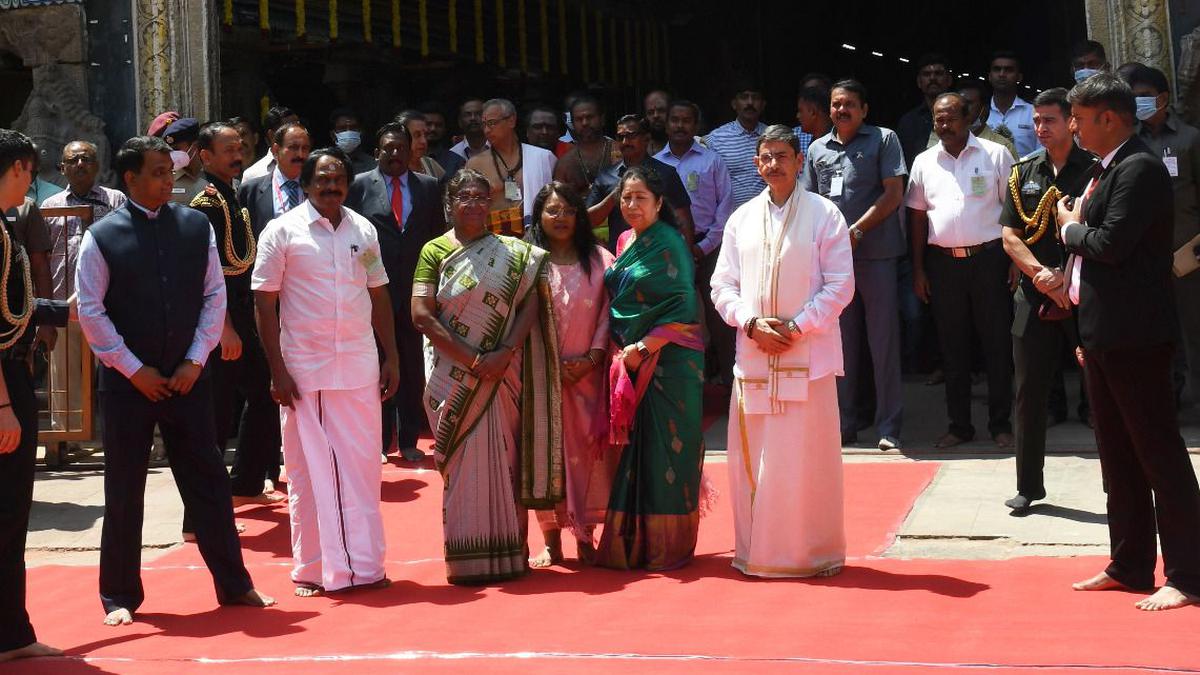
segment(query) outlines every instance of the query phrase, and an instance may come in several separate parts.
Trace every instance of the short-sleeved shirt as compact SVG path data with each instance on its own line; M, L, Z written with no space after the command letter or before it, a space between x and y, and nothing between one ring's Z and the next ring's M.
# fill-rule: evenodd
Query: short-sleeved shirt
M691 200L687 191L674 167L657 159L648 156L643 160L643 165L658 172L664 183L666 208L690 208ZM626 169L624 162L604 168L598 175L587 198L587 203L589 207L599 203L615 189ZM617 205L610 213L608 218L609 246L610 250L614 250L619 235L630 228Z
M884 193L883 180L908 174L901 145L895 133L889 129L863 124L846 145L838 139L834 130L813 141L806 156L802 184L806 189L829 199L837 205L849 225L853 225ZM905 243L897 209L878 225L866 232L854 251L854 258L858 260L885 259L902 256L905 251ZM840 179L840 193L832 190Z
M967 144L957 158L947 153L942 144L920 153L914 161L905 202L909 208L926 212L928 217L928 244L945 248L976 246L997 239L1002 235L999 219L1013 159L1004 146L969 135Z
M765 124L759 123L754 131L748 131L736 119L713 130L705 140L706 146L720 155L729 171L732 185L734 210L766 189L766 185L758 172L753 160L756 153L758 139L766 128Z
M6 214L10 222L13 235L24 247L28 253L45 253L50 251L52 247L48 227L36 202L31 197L26 197L22 205L8 210Z
M1033 123L1033 106L1019 97L1015 98L1009 109L1002 114L997 107L994 97L990 100L990 109L987 124L995 130L1004 125L1011 133L1018 157L1024 157L1036 151L1039 147Z
M372 325L372 303L368 289L388 284L375 228L367 219L343 207L341 223L336 229L307 201L268 224L259 237L256 262L251 281L252 290L279 292L282 354L289 373L302 392L359 388L378 383L378 357Z
M1051 186L1056 186L1061 193L1075 197L1082 194L1092 174L1097 158L1075 145L1061 171L1056 175L1045 149L1015 163L1013 168L1017 173L1016 185L1022 210L1027 217L1033 217L1042 198ZM1026 245L1040 264L1052 267L1062 267L1065 261L1064 249L1056 237L1056 207L1050 204L1051 215L1046 229L1037 241ZM1017 231L1024 238L1034 233L1019 215L1012 195L1011 173L1000 218L1001 225ZM1032 306L1040 305L1044 297L1035 287L1031 278L1022 274L1021 287L1025 297Z

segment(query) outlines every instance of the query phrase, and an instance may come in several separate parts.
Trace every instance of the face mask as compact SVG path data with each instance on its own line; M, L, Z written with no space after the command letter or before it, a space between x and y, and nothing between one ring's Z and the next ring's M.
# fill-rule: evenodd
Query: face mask
M361 142L361 134L357 131L342 131L335 134L336 144L339 148L348 153L352 152L358 148Z
M1152 117L1157 113L1159 109L1157 105L1157 97L1142 97L1140 96L1135 98L1136 108L1136 116L1138 120L1145 121Z
M1074 71L1074 76L1076 83L1082 82L1093 75L1103 72L1099 69L1085 68Z
M191 164L192 157L187 151L173 150L169 153L173 163L173 169L176 171L182 170Z

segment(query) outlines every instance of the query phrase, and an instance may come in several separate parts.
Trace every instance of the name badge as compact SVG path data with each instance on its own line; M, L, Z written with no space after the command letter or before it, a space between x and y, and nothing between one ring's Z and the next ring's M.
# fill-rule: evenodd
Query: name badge
M182 194L185 192L185 188L181 187L173 187L172 190L172 194Z
M699 177L697 172L693 171L688 173L686 180L686 187L689 192L695 192L699 186Z
M1178 156L1164 156L1162 159L1171 177L1178 177L1179 173L1178 168Z
M507 179L504 183L504 195L506 200L511 201L520 201L522 198L521 191L515 180Z
M979 175L975 175L971 177L971 189L972 195L977 197L984 196L987 190L987 181L985 176Z
M373 250L368 248L363 253L358 256L359 261L366 270L371 271L379 261L379 257Z
M843 184L844 178L840 173L833 176L830 184L829 197L841 197L843 190Z

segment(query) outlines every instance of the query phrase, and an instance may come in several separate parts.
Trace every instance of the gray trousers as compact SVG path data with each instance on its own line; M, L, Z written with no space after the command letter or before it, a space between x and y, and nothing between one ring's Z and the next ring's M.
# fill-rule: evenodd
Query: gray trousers
M854 261L855 295L841 314L840 323L843 346L845 376L837 379L842 434L851 434L870 425L859 408L859 389L866 366L862 347L864 339L869 349L873 370L876 400L874 422L880 436L900 438L903 410L900 353L899 311L897 287L897 259L859 260Z

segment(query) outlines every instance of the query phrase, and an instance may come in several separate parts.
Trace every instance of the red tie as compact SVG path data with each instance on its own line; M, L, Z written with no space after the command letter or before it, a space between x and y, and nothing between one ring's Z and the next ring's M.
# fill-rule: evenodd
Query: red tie
M404 231L403 224L403 196L399 177L394 176L391 178L392 186L391 206L397 227L400 231Z

